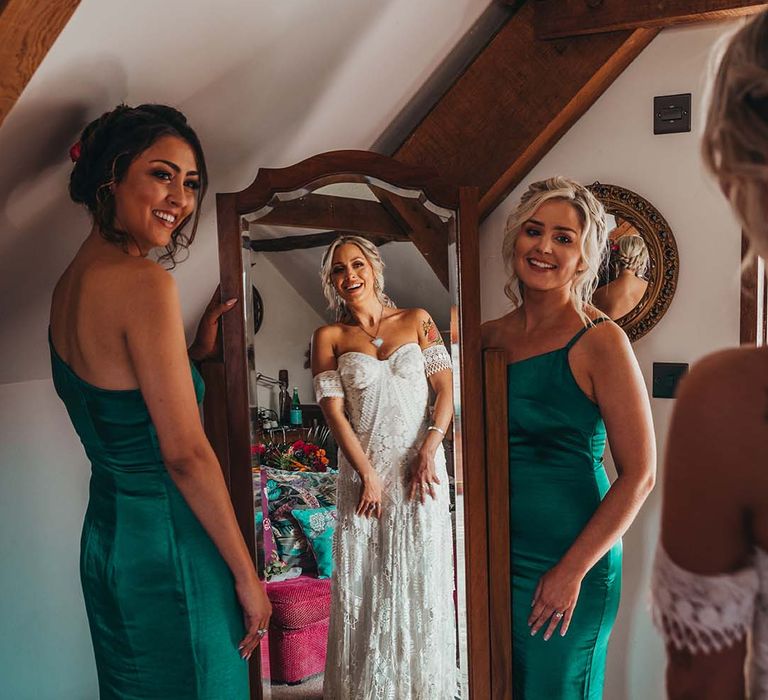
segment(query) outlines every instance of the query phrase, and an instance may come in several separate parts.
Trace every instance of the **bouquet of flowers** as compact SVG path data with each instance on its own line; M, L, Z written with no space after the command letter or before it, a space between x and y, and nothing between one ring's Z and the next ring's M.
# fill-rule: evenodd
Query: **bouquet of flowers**
M251 447L252 455L259 465L283 470L323 472L327 470L330 461L325 450L312 443L298 440L289 444L259 443Z

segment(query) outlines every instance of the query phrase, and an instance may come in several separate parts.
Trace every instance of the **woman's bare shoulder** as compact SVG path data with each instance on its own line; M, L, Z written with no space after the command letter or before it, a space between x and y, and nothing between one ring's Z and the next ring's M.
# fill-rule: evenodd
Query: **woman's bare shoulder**
M511 331L511 326L518 313L516 309L501 317L485 322L481 324L481 341L483 349L490 348L501 348L506 347L507 341Z

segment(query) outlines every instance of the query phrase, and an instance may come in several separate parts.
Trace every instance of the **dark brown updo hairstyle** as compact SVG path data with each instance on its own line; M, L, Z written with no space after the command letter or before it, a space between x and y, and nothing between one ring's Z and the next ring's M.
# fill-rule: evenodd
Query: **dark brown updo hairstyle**
M69 191L71 199L86 206L105 239L124 247L130 239L129 234L115 227L115 205L111 186L121 181L133 160L160 138L166 136L176 136L187 142L194 152L200 183L195 211L181 222L172 233L170 242L159 260L168 263L171 268L177 264L176 256L179 250L186 250L194 239L199 221L200 206L208 185L207 169L200 141L182 113L171 107L155 104L143 104L136 107L120 105L88 124L82 132L79 143L80 151L70 177ZM188 234L184 231L191 219L193 224Z

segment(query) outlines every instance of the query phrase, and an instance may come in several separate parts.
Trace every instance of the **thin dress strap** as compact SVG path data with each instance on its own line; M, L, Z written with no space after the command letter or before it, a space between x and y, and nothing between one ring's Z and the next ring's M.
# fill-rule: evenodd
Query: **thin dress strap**
M564 349L568 351L572 348L585 332L587 332L591 328L607 320L607 317L599 317L594 320L590 326L586 326L578 331L576 335L568 342Z

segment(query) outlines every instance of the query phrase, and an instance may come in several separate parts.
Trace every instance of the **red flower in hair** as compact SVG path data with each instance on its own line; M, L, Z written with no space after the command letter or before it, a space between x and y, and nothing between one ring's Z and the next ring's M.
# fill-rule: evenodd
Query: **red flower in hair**
M71 159L73 163L77 162L80 158L82 149L82 145L81 141L78 141L70 148L69 153Z

